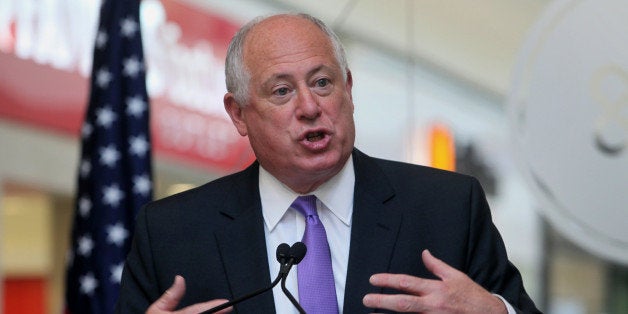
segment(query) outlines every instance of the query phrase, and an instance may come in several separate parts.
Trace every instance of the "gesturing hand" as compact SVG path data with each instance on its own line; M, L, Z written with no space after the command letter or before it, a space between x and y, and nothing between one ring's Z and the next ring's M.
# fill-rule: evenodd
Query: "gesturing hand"
M423 250L422 259L428 270L437 276L440 280L427 279L400 274L376 274L370 277L370 283L375 286L395 289L408 294L367 294L362 301L364 305L370 308L384 309L401 312L440 313L508 313L504 302L484 289L473 281L468 276L431 255L428 250Z
M147 309L146 313L149 314L174 313L185 314L195 314L203 312L228 301L223 299L218 299L191 305L178 311L173 311L184 295L186 287L184 278L180 276L176 276L173 285L157 300ZM231 313L232 307L222 310L216 313Z

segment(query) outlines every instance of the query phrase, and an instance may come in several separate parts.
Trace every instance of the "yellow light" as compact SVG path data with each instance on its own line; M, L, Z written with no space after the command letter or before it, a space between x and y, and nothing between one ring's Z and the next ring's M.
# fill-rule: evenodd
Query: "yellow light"
M436 124L430 128L429 135L430 166L437 168L451 171L455 171L455 147L453 134L447 127L441 124Z

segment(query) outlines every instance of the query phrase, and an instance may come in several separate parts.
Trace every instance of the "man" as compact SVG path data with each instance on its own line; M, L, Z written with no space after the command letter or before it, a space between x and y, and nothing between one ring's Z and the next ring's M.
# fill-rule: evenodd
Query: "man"
M118 312L167 313L179 308L182 313L197 313L268 285L279 269L274 255L278 243L299 241L312 225L298 211L295 198L306 194L315 195L315 209L326 232L333 296L307 307L308 313L317 313L317 303L330 301L334 310L325 313L413 312L432 313L477 313L538 312L523 287L519 273L508 261L503 243L492 222L486 200L477 181L470 177L424 167L371 158L354 148L355 129L353 120L352 79L343 50L336 36L320 21L310 16L283 14L254 20L239 30L229 48L226 65L228 93L224 97L225 107L239 133L248 137L257 158L255 163L243 171L217 180L200 187L147 205L138 216L134 242L124 270ZM275 290L236 305L234 309L242 313L284 313L297 312L280 290ZM299 268L288 276L288 288L300 301L320 295L301 286L308 269Z

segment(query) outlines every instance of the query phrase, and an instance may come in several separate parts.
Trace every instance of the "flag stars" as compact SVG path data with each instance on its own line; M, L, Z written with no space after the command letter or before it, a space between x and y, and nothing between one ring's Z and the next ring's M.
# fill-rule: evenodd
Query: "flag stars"
M149 144L145 137L146 136L140 135L138 136L134 136L129 139L129 147L131 154L135 155L139 157L144 157L148 151L149 149Z
M151 182L147 175L146 174L139 176L135 176L133 179L133 192L140 195L147 196L149 193L151 189Z
M87 235L81 236L78 240L78 246L77 250L79 255L86 257L90 256L92 251L94 247L94 242L89 234Z
M121 247L124 243L125 239L129 236L129 232L125 229L122 223L119 222L114 225L110 225L106 227L107 231L107 241L110 243L114 244L119 247Z
M120 24L120 29L122 36L126 37L127 38L132 38L138 30L138 24L133 18L129 17L123 19Z
M108 87L112 79L112 74L106 68L102 68L97 71L96 76L96 85L102 89L104 89Z
M123 71L124 75L129 76L127 77L135 78L142 68L142 64L139 62L137 58L133 56L123 61Z
M101 49L105 46L108 40L108 36L106 32L102 30L100 30L97 35L96 38L96 48Z
M152 194L152 179L150 171L151 151L148 114L151 110L144 83L147 67L143 57L138 2L126 1L104 1L99 27L93 35L93 52L94 58L89 83L91 92L84 122L79 129L83 147L76 171L78 176L77 192L74 207L75 216L72 242L66 257L68 274L67 283L69 295L76 296L67 300L68 308L76 308L78 312L88 312L87 306L97 304L105 305L112 301L109 294L114 295L119 292L124 266L123 258L131 243L134 220L132 215Z
M81 293L82 293L89 296L93 295L93 294L95 290L98 286L98 281L91 272L79 278L80 285L80 289Z
M82 178L86 178L90 173L92 168L91 163L89 160L85 159L83 159L80 164L80 175Z
M123 263L120 263L116 265L112 265L110 269L111 275L110 279L112 283L117 284L118 284L122 281L121 280L123 269Z
M104 108L100 108L96 110L96 114L97 124L102 127L107 128L111 127L112 123L117 119L117 116L115 112L113 112L109 106L105 106Z
M88 217L92 208L92 204L91 200L88 197L84 196L80 198L78 203L79 211L80 216L84 218Z
M88 137L92 134L93 130L93 127L91 123L87 122L85 122L82 126L81 130L81 134L83 138L87 138Z
M112 168L115 167L116 164L120 158L120 153L116 148L114 145L109 145L103 148L100 148L100 163Z
M103 188L103 203L104 203L113 207L118 207L120 203L120 202L124 197L124 192L119 188L117 184L112 184L111 186L107 186Z
M146 102L142 100L142 97L138 96L133 96L135 97L130 97L126 99L126 104L127 106L126 113L131 116L135 116L136 118L140 118L145 110L146 110L147 106Z

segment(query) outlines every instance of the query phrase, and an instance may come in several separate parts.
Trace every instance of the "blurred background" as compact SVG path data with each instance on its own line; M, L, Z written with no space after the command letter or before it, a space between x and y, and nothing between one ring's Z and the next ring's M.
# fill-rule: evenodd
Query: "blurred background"
M278 12L299 11L321 18L341 36L353 75L357 148L373 156L438 167L477 176L487 193L494 221L503 236L511 260L521 270L526 288L539 307L546 313L628 313L628 140L628 47L624 42L628 8L623 1L483 0L471 1L411 0L386 1L368 0L272 1L142 0L141 23L150 99L155 199L167 196L241 169L254 159L245 139L238 136L223 109L225 50L235 31L254 16ZM91 60L98 19L99 0L0 0L0 288L3 313L62 313L66 258L73 216L80 145L79 132L88 98Z

